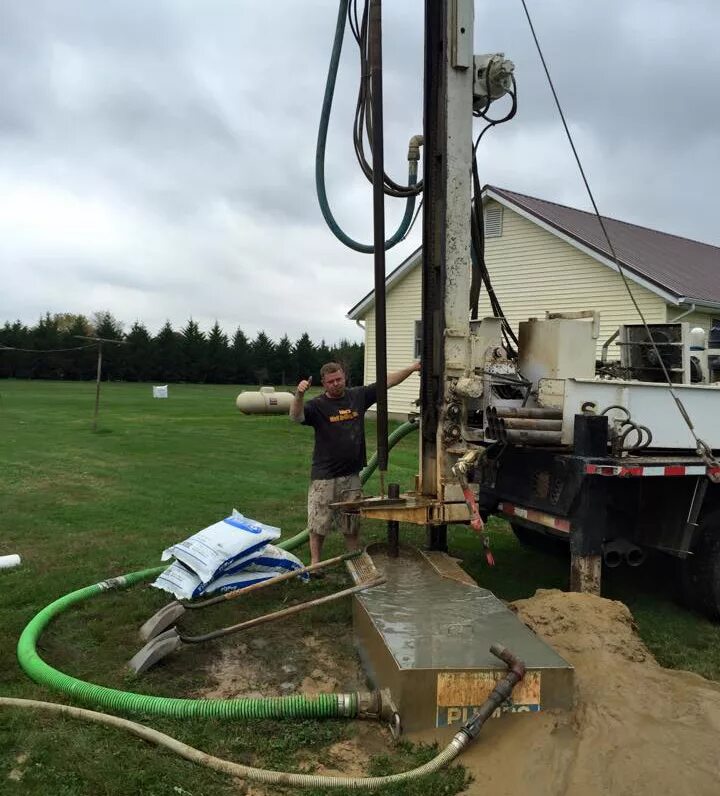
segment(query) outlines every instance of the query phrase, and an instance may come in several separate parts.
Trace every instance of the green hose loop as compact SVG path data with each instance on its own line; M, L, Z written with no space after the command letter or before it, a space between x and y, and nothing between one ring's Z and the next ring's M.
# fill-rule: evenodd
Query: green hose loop
M313 697L298 695L267 698L251 698L228 700L170 698L126 692L86 682L60 672L44 662L37 652L36 645L42 633L52 619L73 605L89 599L111 589L128 587L158 574L166 568L160 567L135 572L77 590L54 601L34 617L24 630L18 642L17 653L20 665L29 677L40 684L67 694L79 702L124 713L169 716L177 718L205 718L238 719L328 718L355 717L358 710L357 697L352 693L349 709L341 704L341 697L337 694L323 694Z
M269 718L355 718L358 713L357 694L322 694L312 697L298 695L266 698L246 698L227 700L170 698L126 692L83 681L63 673L44 662L37 651L37 643L48 624L58 615L72 606L111 590L130 587L160 574L167 567L161 566L133 572L82 588L59 598L39 612L24 629L18 642L17 655L20 666L30 678L39 684L67 694L80 702L126 713L168 716L179 718L201 717L230 719ZM408 421L397 428L388 438L388 449L417 427L417 422ZM295 549L307 539L308 529L278 545L285 549ZM366 483L378 465L375 454L361 473L361 483ZM350 696L350 703L347 707L343 701Z
M345 21L349 0L340 0L336 30L326 84L317 139L315 173L317 194L322 213L331 231L343 244L356 251L364 253L373 253L375 249L373 245L359 243L348 236L339 226L333 216L328 202L325 184L324 166L327 135L338 68L344 35ZM383 245L387 251L403 239L411 223L415 206L415 195L408 196L404 215L397 230ZM417 163L409 160L408 186L413 188L417 183Z

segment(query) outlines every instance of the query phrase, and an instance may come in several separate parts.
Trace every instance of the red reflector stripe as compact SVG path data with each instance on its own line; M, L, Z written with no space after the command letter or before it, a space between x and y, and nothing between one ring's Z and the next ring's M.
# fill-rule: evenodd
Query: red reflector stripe
M634 466L636 467L587 464L584 472L589 475L628 477L639 477L662 476L667 477L707 475L709 476L720 475L720 467L706 467L706 465L686 465L648 466Z
M620 474L622 476L627 476L631 477L636 476L643 476L643 467L622 467Z
M529 521L564 532L569 533L571 526L568 520L550 515L543 512L516 506L506 503L500 503L498 507L501 512L509 516L514 516L529 520Z
M685 475L686 466L675 465L677 466L666 466L664 469L664 474L667 476L680 476Z

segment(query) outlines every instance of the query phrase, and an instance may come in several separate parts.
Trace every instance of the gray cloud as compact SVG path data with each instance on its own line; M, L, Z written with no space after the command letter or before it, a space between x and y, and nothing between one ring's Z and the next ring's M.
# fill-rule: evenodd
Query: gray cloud
M0 265L3 271L0 319L34 322L42 312L110 310L128 326L137 318L155 330L168 319L179 328L191 316L207 329L216 319L230 333L239 324L251 336L261 328L275 338L308 330L315 338L359 337L359 330L343 316L372 286L372 258L345 249L326 229L314 195L314 149L338 3L329 1L257 3L253 0L112 0L101 4L85 0L0 2ZM710 0L613 0L574 3L548 0L529 3L560 97L603 213L720 245L712 200L717 184L720 119L712 91L720 80L720 56L715 38L720 25L720 6ZM517 118L486 135L478 158L483 181L580 207L589 205L563 135L520 3L490 0L476 3L476 52L503 51L516 62L520 104ZM422 3L384 3L386 168L399 182L405 179L407 139L422 128ZM371 187L355 163L350 135L357 90L358 57L347 29L327 152L327 187L337 219L353 238L371 241ZM406 241L388 254L388 271L419 245L420 224ZM388 199L386 228L393 231L402 213L402 203Z

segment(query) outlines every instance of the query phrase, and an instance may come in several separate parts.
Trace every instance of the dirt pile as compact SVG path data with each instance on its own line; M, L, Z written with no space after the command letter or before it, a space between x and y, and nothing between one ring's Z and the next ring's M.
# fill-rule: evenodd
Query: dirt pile
M583 594L541 589L534 597L513 604L518 616L573 665L576 671L576 707L572 712L511 715L489 722L473 748L461 756L461 761L477 778L466 793L521 796L581 796L651 796L687 794L709 796L720 793L720 686L693 674L661 668L636 634L629 610L621 603Z

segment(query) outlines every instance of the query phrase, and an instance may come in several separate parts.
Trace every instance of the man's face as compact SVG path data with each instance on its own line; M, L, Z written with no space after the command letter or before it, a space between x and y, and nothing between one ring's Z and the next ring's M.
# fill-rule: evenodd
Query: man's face
M345 375L342 369L325 374L322 380L322 384L325 391L330 397L337 398L342 397L345 390L346 382Z

